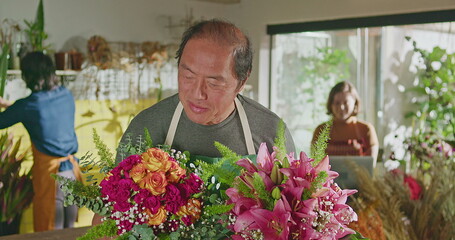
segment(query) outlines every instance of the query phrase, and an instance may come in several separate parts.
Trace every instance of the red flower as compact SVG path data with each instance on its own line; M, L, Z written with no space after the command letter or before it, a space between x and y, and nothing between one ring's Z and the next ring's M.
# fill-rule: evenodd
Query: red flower
M420 197L422 191L421 187L417 181L416 180L416 179L410 176L405 176L404 178L404 182L408 187L410 191L411 196L410 196L412 200L418 200Z

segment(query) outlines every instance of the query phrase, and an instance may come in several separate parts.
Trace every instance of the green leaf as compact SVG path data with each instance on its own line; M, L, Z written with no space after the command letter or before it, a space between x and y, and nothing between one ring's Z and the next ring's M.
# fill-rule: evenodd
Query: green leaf
M4 97L4 92L7 78L8 58L9 48L9 44L5 43L3 46L1 55L0 56L0 97Z
M317 139L315 143L311 146L311 156L314 160L312 164L314 166L315 166L326 156L326 152L325 151L327 147L328 141L330 138L330 131L332 124L332 120L329 121L325 123L323 128L319 134Z

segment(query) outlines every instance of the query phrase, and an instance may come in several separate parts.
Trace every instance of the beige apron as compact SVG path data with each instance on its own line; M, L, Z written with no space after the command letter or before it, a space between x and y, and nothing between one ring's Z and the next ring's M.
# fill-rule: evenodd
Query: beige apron
M239 114L240 119L244 135L247 149L249 155L254 155L256 154L253 141L251 132L247 117L244 109L242 105L236 97L234 101L237 110ZM178 123L180 119L181 114L183 110L183 106L180 101L174 112L173 118L172 118L170 126L168 130L167 136L165 142L166 145L172 146L173 141L176 131Z
M61 162L63 162L69 159L73 166L73 171L75 176L78 181L82 181L82 175L78 164L73 155L70 155L66 157L60 157L50 156L37 150L32 143L32 150L34 159L34 163L32 169L32 179L34 192L33 207L34 231L36 232L54 230L55 220L56 182L50 175L57 173Z

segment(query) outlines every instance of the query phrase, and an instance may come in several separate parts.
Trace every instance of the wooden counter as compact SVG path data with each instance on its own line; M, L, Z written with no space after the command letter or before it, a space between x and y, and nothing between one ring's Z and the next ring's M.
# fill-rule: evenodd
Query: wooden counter
M0 236L0 240L25 240L23 239L32 240L74 240L78 237L80 237L84 235L90 227L84 227L80 228L70 228L59 230L50 231L33 233L22 234L18 234L5 236Z

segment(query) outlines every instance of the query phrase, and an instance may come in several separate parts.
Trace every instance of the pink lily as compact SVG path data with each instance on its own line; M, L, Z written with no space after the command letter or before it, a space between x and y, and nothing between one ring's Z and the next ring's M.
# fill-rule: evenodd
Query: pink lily
M230 198L227 203L228 204L234 203L235 204L233 209L232 210L233 213L238 216L243 214L246 211L250 209L258 208L262 208L262 207L259 201L250 198L244 197L240 194L239 193L237 189L233 188L228 188L225 193Z
M274 160L268 151L266 143L261 143L260 147L259 148L256 161L258 165L258 169L267 173L268 174L270 174L272 170L274 164Z
M237 161L236 164L242 167L250 173L253 173L258 171L257 167L256 167L250 159L246 158L245 158Z
M279 199L275 205L273 212L263 209L255 209L250 212L255 222L260 230L263 234L265 240L287 240L289 236L289 229L290 213L285 209L284 204L282 199Z

